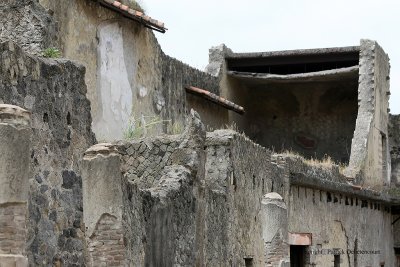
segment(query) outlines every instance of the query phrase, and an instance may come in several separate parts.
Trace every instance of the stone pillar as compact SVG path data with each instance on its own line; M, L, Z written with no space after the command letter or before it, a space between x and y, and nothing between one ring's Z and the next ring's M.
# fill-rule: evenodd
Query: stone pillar
M124 233L122 223L123 203L122 188L122 176L120 168L120 156L115 146L111 144L105 143L95 145L87 150L83 159L82 179L83 195L83 218L85 225L85 230L87 254L86 256L88 266L127 266L127 252L124 240Z
M290 260L290 251L288 243L288 217L287 208L282 197L278 194L273 192L265 195L261 202L261 214L262 232L265 248L264 247L265 255L265 266L272 267L277 267L290 266L289 262Z
M29 183L30 149L30 137L31 133L30 124L30 112L16 106L10 105L0 104L0 267L23 266L28 266L28 260L26 256L26 235L27 231L26 226L27 219Z

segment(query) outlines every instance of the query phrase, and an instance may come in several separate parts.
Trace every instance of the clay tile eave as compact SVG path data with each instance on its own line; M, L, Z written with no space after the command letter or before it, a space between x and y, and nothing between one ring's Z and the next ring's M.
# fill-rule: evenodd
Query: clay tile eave
M153 30L163 33L165 33L167 29L164 25L164 23L154 19L146 15L142 12L131 8L128 7L130 6L125 5L118 1L110 0L94 0L96 1L101 5L118 13L128 18L140 23L144 26Z
M233 111L240 114L244 114L245 112L244 108L224 98L210 92L210 91L199 88L192 86L186 86L185 89L187 92L192 94L197 95L216 104Z

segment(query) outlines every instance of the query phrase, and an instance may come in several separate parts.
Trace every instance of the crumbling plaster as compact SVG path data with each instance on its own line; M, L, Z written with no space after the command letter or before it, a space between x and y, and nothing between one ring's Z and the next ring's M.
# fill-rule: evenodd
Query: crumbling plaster
M65 57L79 61L86 67L86 74L85 78L88 89L87 96L91 103L91 108L93 119L93 128L98 140L107 141L114 141L122 138L129 124L127 118L132 118L139 122L143 116L148 122L152 118L158 118L164 121L150 128L148 135L158 134L164 132L172 133L174 127L183 129L184 119L194 105L186 103L186 94L183 86L193 85L206 89L218 94L218 79L202 72L164 54L161 49L152 31L138 23L122 17L118 14L103 7L91 0L54 1L40 0L40 3L54 13L53 18L59 25L60 47ZM214 116L212 126L226 124L223 113L222 117ZM105 42L107 38L113 38L112 48ZM116 63L115 68L107 64Z

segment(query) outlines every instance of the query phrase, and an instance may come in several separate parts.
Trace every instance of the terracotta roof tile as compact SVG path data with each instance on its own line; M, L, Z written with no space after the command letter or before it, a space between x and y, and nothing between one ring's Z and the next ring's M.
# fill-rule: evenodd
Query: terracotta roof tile
M129 6L125 5L118 1L110 0L94 0L96 1L100 4L121 14L124 16L141 23L146 27L150 28L150 29L158 31L164 33L166 32L167 28L165 28L164 23L163 23L148 16L144 14L140 11L129 8Z
M122 5L121 4L120 9L124 11L128 11L129 7L126 5Z
M188 93L194 94L202 97L215 103L228 109L236 112L240 114L244 114L245 112L244 108L226 99L208 91L203 89L191 86L184 87Z

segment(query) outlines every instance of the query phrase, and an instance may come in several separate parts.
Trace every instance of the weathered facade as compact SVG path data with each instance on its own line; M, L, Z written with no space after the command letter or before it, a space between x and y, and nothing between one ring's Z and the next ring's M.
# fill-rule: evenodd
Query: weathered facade
M51 1L44 0L22 1L7 0L1 3L0 100L0 266L305 266L400 266L400 206L399 175L400 119L388 113L390 59L375 41L362 40L358 46L351 47L257 53L235 53L223 45L210 49L210 65L202 72L164 54L151 30L167 31L164 24L145 15L133 1L89 0ZM47 59L39 56L48 47L58 47L66 59ZM227 125L236 125L237 130L224 129Z

